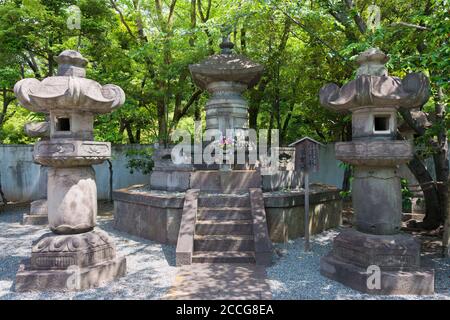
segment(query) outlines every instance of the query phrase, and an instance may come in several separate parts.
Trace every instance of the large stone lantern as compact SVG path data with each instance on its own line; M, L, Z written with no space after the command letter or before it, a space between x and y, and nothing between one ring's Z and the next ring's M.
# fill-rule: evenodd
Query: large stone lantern
M125 274L126 266L125 258L116 258L114 243L104 231L95 230L97 210L97 191L95 179L95 172L92 165L101 163L112 156L110 143L93 141L93 129L94 115L108 113L124 104L125 94L120 87L113 85L103 86L96 82L85 78L87 61L76 51L68 50L63 52L55 59L59 65L57 76L47 78L42 81L35 79L24 79L17 83L14 89L17 97L22 106L34 112L44 112L49 114L50 138L36 143L33 154L35 162L48 166L48 213L49 227L53 233L46 234L34 243L30 260L21 265L16 280L16 291L57 289L61 290L79 290L93 287Z
M385 64L388 60L387 55L377 49L369 49L358 56L357 61L359 65L356 78L340 88L334 84L325 85L320 92L320 101L323 106L338 112L352 112L352 141L336 143L336 158L354 166L354 177L352 189L352 197L355 216L355 228L343 231L334 241L332 252L321 260L321 273L350 287L364 292L376 294L431 294L434 290L434 271L420 270L420 243L410 236L400 232L402 212L402 203L399 166L411 160L413 155L413 143L409 140L396 140L397 120L397 108L417 108L425 103L429 96L429 80L422 74L409 74L403 79L389 76Z

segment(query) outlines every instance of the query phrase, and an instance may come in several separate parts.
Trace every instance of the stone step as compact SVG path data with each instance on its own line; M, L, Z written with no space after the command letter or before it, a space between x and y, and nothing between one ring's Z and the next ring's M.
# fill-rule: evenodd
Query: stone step
M254 251L254 240L253 235L201 235L194 235L194 252L199 251Z
M222 221L233 220L252 220L251 209L250 207L204 207L198 209L197 216L197 221L208 220L218 220Z
M192 259L192 263L255 263L255 257L254 252L250 251L198 251L193 253Z
M250 201L248 193L231 195L229 194L225 194L205 193L199 195L198 202L198 208L205 207L213 207L217 208L226 207L250 207Z
M196 234L201 235L253 235L253 221L248 219L245 220L227 220L223 221L219 220L201 220L197 221L196 226Z

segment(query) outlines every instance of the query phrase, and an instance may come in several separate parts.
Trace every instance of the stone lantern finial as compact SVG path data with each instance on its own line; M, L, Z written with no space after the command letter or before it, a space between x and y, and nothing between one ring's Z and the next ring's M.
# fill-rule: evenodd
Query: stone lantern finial
M389 57L383 52L377 48L370 48L363 52L357 56L356 61L359 66L357 70L357 76L365 75L380 76L388 76L388 72L385 64L389 61Z
M79 52L72 50L65 50L58 56L54 59L58 64L58 69L57 76L69 76L84 77L86 76L86 72L85 68L88 64L88 60L83 57Z
M226 36L225 35L222 39L222 43L220 45L221 50L221 54L232 54L232 50L234 47L234 43L230 41L230 35Z

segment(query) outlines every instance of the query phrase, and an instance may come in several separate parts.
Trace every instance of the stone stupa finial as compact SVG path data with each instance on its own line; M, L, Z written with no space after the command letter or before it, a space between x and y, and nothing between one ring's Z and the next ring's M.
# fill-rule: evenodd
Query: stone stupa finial
M222 36L222 41L220 45L221 50L221 54L231 54L233 53L232 49L234 48L234 43L230 41L230 35L228 35L223 37Z
M84 77L86 76L86 72L85 68L88 64L88 60L83 57L79 52L72 50L65 50L59 55L54 59L58 64L58 69L57 76L69 76Z
M388 76L388 72L385 64L389 61L389 57L383 52L377 48L370 48L363 52L357 56L356 61L359 66L356 75L358 76L363 75L384 76Z

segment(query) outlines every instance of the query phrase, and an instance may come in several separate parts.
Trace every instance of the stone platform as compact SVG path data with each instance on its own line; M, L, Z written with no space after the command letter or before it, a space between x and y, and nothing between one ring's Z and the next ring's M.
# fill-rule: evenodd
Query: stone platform
M349 229L342 232L334 241L332 251L326 256L321 259L320 270L321 274L352 288L365 293L384 295L429 295L434 293L434 271L420 268L420 243L410 236L405 234L387 235L372 235ZM376 269L380 271L379 286L370 286L375 283Z
M113 191L114 207L114 221L116 229L133 235L162 243L176 244L178 237L185 196L184 192L150 190L147 186L138 185L127 188ZM292 191L263 191L264 202L270 239L274 242L283 242L303 236L304 204L304 195L303 191L290 190ZM310 229L312 234L319 233L325 230L339 226L341 222L342 201L337 188L321 184L313 184L310 188ZM218 195L210 194L201 196L202 201L211 201L210 207L217 206L214 201ZM230 202L239 202L243 194L229 194Z
M215 264L203 263L194 265L184 266L180 268L175 281L169 291L162 299L175 300L212 300L268 300L272 299L270 287L266 279L266 272L264 267L250 264Z
M31 258L24 261L20 264L16 279L15 290L19 292L24 291L34 291L61 290L65 291L80 290L96 287L126 274L126 258L117 258L115 246L109 236L104 231L96 230L91 232L72 235L55 235L51 233L45 234L33 244Z

